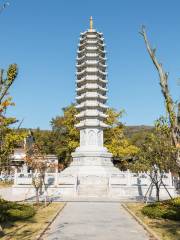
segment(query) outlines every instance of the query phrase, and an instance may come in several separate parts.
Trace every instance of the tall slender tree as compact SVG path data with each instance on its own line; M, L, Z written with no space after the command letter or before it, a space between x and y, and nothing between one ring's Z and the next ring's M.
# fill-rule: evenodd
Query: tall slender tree
M144 40L147 51L154 65L157 70L159 77L159 82L161 89L161 91L165 100L165 104L166 108L169 118L169 124L171 132L171 134L170 136L172 140L173 145L176 147L177 151L176 163L180 170L180 131L179 127L177 123L177 118L175 110L175 105L172 96L171 96L168 84L168 80L169 74L164 69L162 63L159 62L156 56L156 49L151 47L146 33L146 29L145 26L142 26L140 33Z
M14 148L18 142L22 141L24 134L22 131L20 133L16 130L12 128L13 124L17 122L16 118L12 117L8 117L6 116L6 112L9 106L14 106L14 102L13 104L12 99L9 95L9 92L10 88L14 82L18 74L18 68L16 64L11 64L8 68L7 73L6 71L6 75L4 78L4 70L0 70L0 170L5 169L9 171L10 167L10 161L9 157L12 153Z

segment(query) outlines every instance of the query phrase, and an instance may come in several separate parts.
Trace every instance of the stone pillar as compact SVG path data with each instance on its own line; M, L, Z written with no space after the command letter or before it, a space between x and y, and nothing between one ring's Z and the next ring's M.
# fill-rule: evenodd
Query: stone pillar
M130 173L129 168L126 173L127 173L127 186L131 186L131 171Z
M55 168L55 186L58 186L58 180L59 176L58 167L57 165Z

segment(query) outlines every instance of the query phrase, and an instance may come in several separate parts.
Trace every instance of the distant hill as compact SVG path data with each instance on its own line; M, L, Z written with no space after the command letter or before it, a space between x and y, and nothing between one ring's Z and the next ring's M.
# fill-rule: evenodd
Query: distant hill
M136 125L132 126L125 126L125 130L124 133L126 137L131 138L133 135L140 134L143 132L145 133L146 132L150 132L152 131L154 127L153 126L141 125Z
M124 131L124 132L127 137L131 137L133 135L137 133L146 132L152 131L154 127L153 126L141 125L133 125L131 126L125 126ZM38 128L36 129L30 129L34 132L36 132L40 131L38 132L48 133L52 131L53 130L46 130L44 129L42 130ZM26 131L30 130L25 128L20 128L23 130L28 130Z

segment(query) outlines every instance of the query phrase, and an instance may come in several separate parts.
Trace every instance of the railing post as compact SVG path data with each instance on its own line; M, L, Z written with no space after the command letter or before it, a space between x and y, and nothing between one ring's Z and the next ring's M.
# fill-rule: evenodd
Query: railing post
M131 173L128 168L127 173L127 186L131 186Z
M58 179L59 175L58 168L56 166L55 173L55 186L58 186Z
M111 193L111 174L108 179L108 194L110 197Z
M169 185L172 186L173 186L172 175L170 169L168 175Z

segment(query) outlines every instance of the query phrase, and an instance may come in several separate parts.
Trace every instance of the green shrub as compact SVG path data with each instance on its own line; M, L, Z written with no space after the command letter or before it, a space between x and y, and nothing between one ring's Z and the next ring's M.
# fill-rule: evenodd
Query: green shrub
M162 218L163 214L163 213L162 209L158 206L152 206L146 205L148 206L143 207L142 212L143 214L151 218Z
M18 220L22 220L27 219L31 217L35 214L35 211L33 207L27 205L23 205L21 208L21 206L15 209L12 209L14 208L8 210L7 213L9 217L10 220L13 221Z
M180 198L175 198L171 200L168 200L151 204L149 204L143 207L142 212L145 215L151 218L161 218L173 220L179 221L180 219Z
M173 220L180 220L180 216L178 216L178 214L176 210L170 209L168 211L164 213L163 218Z
M35 213L35 209L33 206L26 204L19 204L15 202L11 202L0 199L0 220L1 224L3 222L9 221L22 220L32 217Z

